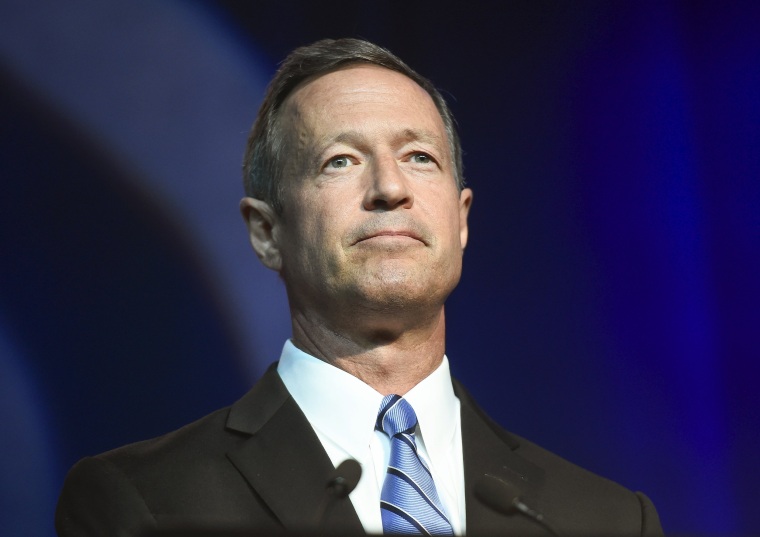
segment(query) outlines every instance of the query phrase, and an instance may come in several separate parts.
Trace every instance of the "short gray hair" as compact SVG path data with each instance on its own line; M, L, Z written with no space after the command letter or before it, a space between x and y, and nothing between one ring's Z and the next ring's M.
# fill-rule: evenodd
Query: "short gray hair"
M243 163L243 181L246 195L268 202L278 214L282 213L283 154L286 149L284 129L280 128L279 119L281 106L290 93L305 80L323 75L352 64L372 64L403 74L415 82L430 95L443 121L447 135L457 185L460 190L464 187L462 152L454 118L444 98L428 79L421 76L388 50L364 40L349 38L335 40L327 39L296 49L284 60L270 84L249 136Z

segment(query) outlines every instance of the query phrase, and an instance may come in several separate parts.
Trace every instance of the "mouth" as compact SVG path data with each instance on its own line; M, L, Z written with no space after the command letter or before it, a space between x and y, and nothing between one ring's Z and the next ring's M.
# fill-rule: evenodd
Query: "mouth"
M362 236L353 243L355 244L359 244L363 242L375 240L380 241L404 241L411 240L419 242L426 245L427 244L423 238L419 234L412 230L389 230L378 230Z

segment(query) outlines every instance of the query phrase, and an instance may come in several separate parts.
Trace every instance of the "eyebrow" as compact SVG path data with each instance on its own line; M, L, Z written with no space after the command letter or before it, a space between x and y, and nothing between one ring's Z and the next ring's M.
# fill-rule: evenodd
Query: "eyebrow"
M412 129L405 129L403 132L403 138L407 141L420 141L432 144L436 144L444 142L444 141L441 137L426 130Z
M366 145L366 136L359 131L355 130L349 130L338 133L336 136L324 136L312 145L313 151L313 160L319 160L325 149L333 144L344 143L348 145L360 148ZM416 141L429 144L435 146L445 152L446 145L440 136L423 129L414 129L409 128L401 130L394 138L393 145L401 145Z
M415 141L419 141L436 144L441 141L440 137L426 130L406 128L396 136L396 141L405 143ZM331 140L331 143L351 143L360 145L364 137L359 131L350 130L342 132L337 136Z

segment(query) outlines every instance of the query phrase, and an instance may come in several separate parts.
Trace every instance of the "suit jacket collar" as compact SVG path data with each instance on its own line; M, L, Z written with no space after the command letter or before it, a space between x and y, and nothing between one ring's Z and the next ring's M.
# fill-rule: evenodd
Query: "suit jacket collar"
M227 454L228 458L286 529L295 531L312 528L322 519L322 529L350 533L364 533L361 523L349 499L326 504L325 488L334 468L314 431L280 379L274 364L254 387L231 408L227 423L227 429L251 436Z

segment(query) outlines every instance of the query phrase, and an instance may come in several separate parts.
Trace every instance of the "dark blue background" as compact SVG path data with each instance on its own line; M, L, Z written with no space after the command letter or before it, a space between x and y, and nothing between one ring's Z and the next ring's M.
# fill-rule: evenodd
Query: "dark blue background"
M361 36L388 47L444 90L458 119L465 152L465 173L475 195L463 280L448 302L447 350L454 372L502 425L586 467L652 496L668 533L743 534L760 530L759 393L760 313L760 9L753 2L468 2L134 2L128 6L79 0L62 7L50 2L7 2L0 10L0 253L0 416L4 427L0 440L2 535L52 535L52 512L65 472L78 458L170 430L237 399L274 358L289 330L280 282L258 266L235 211L242 192L238 170L246 134L263 93L263 84L290 49L323 37Z

